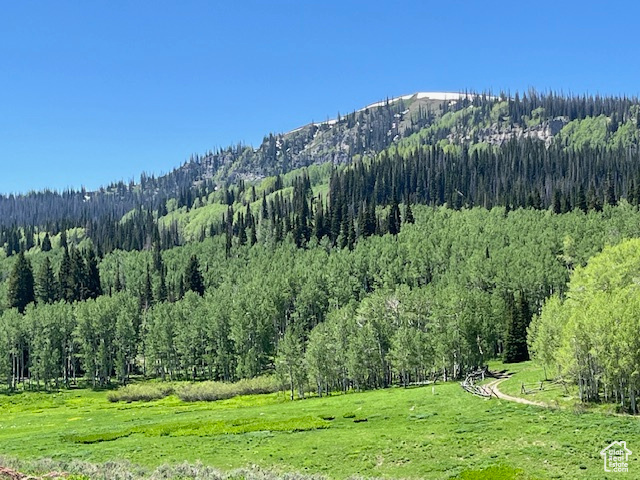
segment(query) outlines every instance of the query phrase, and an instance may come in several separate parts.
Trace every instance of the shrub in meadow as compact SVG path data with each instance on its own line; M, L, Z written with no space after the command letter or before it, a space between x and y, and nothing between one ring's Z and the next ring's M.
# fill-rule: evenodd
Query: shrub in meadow
M107 399L112 402L118 402L122 401L126 402L143 401L149 401L163 398L174 393L174 386L166 384L131 384L110 392L107 395Z
M230 398L241 395L249 395L279 392L280 388L279 383L276 378L267 376L250 379L244 379L234 383L217 382L209 381L198 383L192 383L184 385L178 388L176 393L180 399L187 402L200 401L215 401Z

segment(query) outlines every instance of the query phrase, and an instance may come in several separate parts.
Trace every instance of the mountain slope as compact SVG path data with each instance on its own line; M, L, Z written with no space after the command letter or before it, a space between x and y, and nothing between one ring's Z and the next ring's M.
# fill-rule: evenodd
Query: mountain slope
M462 144L472 148L494 148L514 140L542 141L546 147L556 144L566 149L577 150L584 148L624 148L631 154L637 153L639 141L638 128L639 108L637 99L610 97L568 97L530 92L526 95L504 96L435 92L421 92L371 104L359 110L326 122L309 124L287 133L267 135L257 148L240 145L195 156L173 171L160 177L143 174L138 183L117 182L97 191L33 192L22 195L0 195L0 226L37 226L56 231L62 228L82 226L105 219L116 220L135 208L163 211L168 199L176 198L179 206L191 208L196 198L203 198L228 184L244 181L253 181L314 164L345 165L364 157L374 157L387 148L395 146L400 154L423 146L436 145L448 151L459 151Z
M374 155L398 140L418 131L440 117L444 103L455 104L464 94L428 93L418 93L375 103L347 115L320 123L312 123L283 134L269 134L257 149L246 147L241 149L231 148L196 158L182 168L199 169L202 176L214 179L219 182L234 181L239 178L249 180L282 173L305 166L329 162L335 164L350 163L354 156Z
M143 174L138 183L117 182L93 192L82 190L30 192L23 194L0 195L0 225L34 225L43 226L52 222L62 221L73 227L105 216L118 217L141 205L156 209L169 198L177 197L205 180L213 181L210 188L240 179L253 180L289 171L304 166L329 162L336 164L347 163L356 155L375 155L400 137L416 132L438 116L443 100L413 95L375 104L336 120L318 124L309 124L288 133L267 135L259 147L235 146L195 156L173 171L160 177Z

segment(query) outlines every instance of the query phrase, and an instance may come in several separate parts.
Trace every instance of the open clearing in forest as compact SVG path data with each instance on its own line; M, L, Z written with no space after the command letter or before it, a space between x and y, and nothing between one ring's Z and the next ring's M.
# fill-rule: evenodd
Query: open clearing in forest
M165 463L202 462L225 470L252 465L283 471L318 473L337 478L358 474L364 476L444 478L503 478L462 473L499 465L505 471L522 470L527 475L510 478L604 478L600 450L615 440L625 440L634 454L630 459L629 472L640 476L640 430L636 419L571 408L547 409L495 399L483 399L464 392L457 382L409 389L396 388L290 402L281 394L246 396L215 402L184 403L174 396L151 402L109 403L104 392L80 390L57 393L25 393L0 396L0 455L25 459L50 458L63 460L80 459L95 462L120 459L151 467ZM540 374L530 363L513 367L516 374L499 385L505 394L518 395L521 380L528 382Z

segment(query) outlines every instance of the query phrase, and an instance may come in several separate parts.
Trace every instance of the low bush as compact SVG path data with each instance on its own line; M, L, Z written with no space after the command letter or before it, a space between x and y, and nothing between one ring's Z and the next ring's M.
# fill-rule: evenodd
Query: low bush
M143 401L149 401L163 398L174 393L174 388L172 385L152 384L131 384L114 391L109 392L107 395L107 399L111 402L118 402L122 401L126 402Z
M277 378L266 376L249 379L244 379L234 383L217 382L209 381L198 383L192 383L184 385L178 388L176 393L180 399L186 402L201 401L215 401L230 398L241 395L247 395L273 393L280 390Z

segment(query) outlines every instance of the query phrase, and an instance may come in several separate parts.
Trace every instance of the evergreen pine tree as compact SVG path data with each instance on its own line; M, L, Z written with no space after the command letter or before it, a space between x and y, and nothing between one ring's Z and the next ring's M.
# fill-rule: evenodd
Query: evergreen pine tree
M78 249L73 246L69 249L71 261L71 274L72 282L71 286L72 292L71 294L73 301L88 299L87 276L87 269L82 255Z
M140 299L140 307L145 311L149 309L153 304L152 278L151 277L150 265L147 262L146 267L144 290L142 291L142 295Z
M363 236L363 231L365 227L366 219L366 202L363 202L359 207L357 211L357 218L354 218L354 221L357 227L357 237Z
M634 205L636 204L635 193L636 193L636 189L635 184L633 178L631 181L630 179L627 189L627 200L629 204Z
M288 214L286 214L283 218L284 234L285 236L290 232L292 231L292 225L291 220Z
M566 195L562 195L561 198L561 212L563 213L567 213L572 210L571 209L571 205L570 198Z
M595 190L591 187L590 189L587 196L587 200L588 210L593 211L601 211L602 209L602 205L601 201L596 194Z
M167 215L168 213L165 200L163 200L159 202L158 209L158 218L160 218Z
M34 280L33 273L30 261L25 257L23 252L20 252L14 264L8 280L7 295L9 307L13 308L17 308L20 313L23 313L27 305L35 300L34 289Z
M205 290L204 281L202 275L200 271L199 264L196 256L192 255L191 257L185 273L185 289L193 291L197 293L202 296Z
M387 232L393 235L397 235L400 231L401 225L400 212L398 202L394 195L389 212L387 223Z
M52 248L51 242L50 239L48 232L47 232L44 237L41 244L41 249L43 252L47 252L51 250Z
M59 294L59 298L68 302L73 302L75 299L75 284L72 269L71 259L68 248L64 248L58 276L58 285L60 290Z
M33 229L33 227L27 227L24 229L25 243L25 251L27 251L31 249L35 244Z
M58 288L57 284L51 263L48 257L45 258L36 275L35 282L35 297L38 303L43 303L47 304L54 303L58 298Z
M254 217L251 210L251 205L247 203L246 210L244 219L245 221L245 225L247 229L253 227L254 223Z
M335 244L339 236L342 229L343 199L343 195L341 194L339 177L337 177L330 184L329 212L330 220L330 226L329 230L331 241Z
M587 202L583 186L581 184L578 191L578 193L576 203L576 207L582 211L586 213L587 211Z
M375 204L373 199L367 203L365 214L365 222L364 226L363 233L365 237L375 235L377 228L377 220L375 212Z
M539 210L543 208L542 200L540 194L539 190L535 190L533 194L533 200L534 200L533 204L533 208Z
M411 224L415 223L415 219L411 208L411 204L409 200L409 197L407 196L405 213L404 222L410 224Z
M238 231L238 241L239 245L246 245L247 241L246 225L245 224L244 217L242 213L238 213L238 220L236 223Z
M348 247L349 229L349 216L347 212L346 206L341 216L342 220L341 219L340 233L338 239L338 246L342 249Z
M554 190L553 194L552 203L553 213L558 214L562 213L562 208L561 193L556 190Z
M607 179L606 188L606 203L612 206L617 204L617 200L615 192L615 188L614 183L613 176L610 172Z
M266 192L263 191L262 203L261 210L261 221L265 221L268 217L268 211L266 197Z
M225 256L226 258L230 258L232 245L232 236L233 238L232 228L226 225L225 230Z
M511 292L507 292L505 300L506 306L505 310L506 314L506 333L504 341L504 361L507 363L517 362L518 352L518 329L517 325L518 321L518 317L515 305L515 300L514 296Z
M316 208L314 219L314 222L312 234L319 242L325 234L324 219L324 213L323 204L321 199L319 199Z
M532 193L531 193L527 196L526 207L527 208L534 208L534 202L535 204L534 198Z
M307 244L310 239L311 235L310 220L310 211L308 202L305 192L300 200L301 204L301 209L299 217L299 226L301 233L303 244Z
M347 246L349 250L353 250L354 247L356 242L356 234L353 217L350 216L348 224Z
M90 298L94 299L101 295L102 291L97 259L93 250L94 249L89 249L87 253L85 265L86 265L85 280L85 298Z
M294 219L293 238L296 245L299 248L305 245L305 243L300 217L296 216Z
M283 239L283 223L281 219L276 220L275 231L275 235L274 237L276 242L280 243Z
M525 361L529 359L529 355L527 345L527 331L531 318L531 314L528 303L523 292L519 293L517 300L510 293L507 299L507 332L505 340L504 355L505 353L504 361L507 363L513 363Z
M160 244L159 240L153 243L153 263L154 271L158 272L162 271L163 267L163 261L161 253Z

